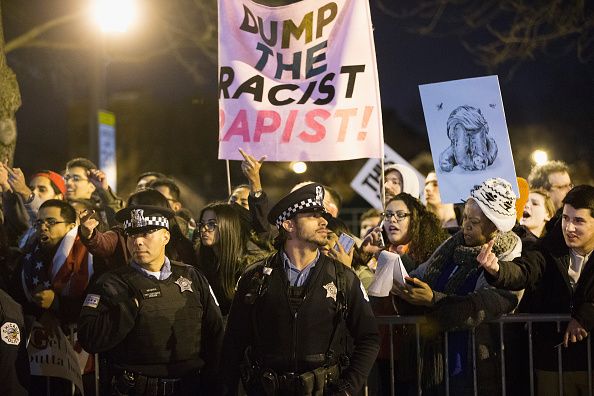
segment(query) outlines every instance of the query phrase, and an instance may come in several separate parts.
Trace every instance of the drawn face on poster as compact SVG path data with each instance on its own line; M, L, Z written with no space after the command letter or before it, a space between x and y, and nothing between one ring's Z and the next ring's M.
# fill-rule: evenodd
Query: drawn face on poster
M494 177L502 177L511 183L518 195L515 170L497 76L489 76L419 86L436 174L439 182L443 203L456 203L465 200L473 186L480 184L485 180Z

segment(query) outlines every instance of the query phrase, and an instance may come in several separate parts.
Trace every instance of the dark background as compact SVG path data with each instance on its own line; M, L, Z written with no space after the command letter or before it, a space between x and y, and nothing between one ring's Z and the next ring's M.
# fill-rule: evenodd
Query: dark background
M124 196L133 189L137 173L154 169L172 175L184 186L183 198L195 212L204 201L223 198L227 196L225 162L217 159L217 96L216 31L202 38L204 44L184 46L175 54L165 52L159 56L146 56L164 47L168 36L162 29L162 20L176 21L176 15L183 15L196 36L207 31L204 10L194 10L190 2L173 0L167 2L148 1L139 25L132 31L117 37L98 38L95 27L83 16L44 35L46 42L74 42L81 48L59 49L49 46L16 49L8 54L7 58L19 81L23 104L17 114L18 136L15 163L28 174L38 169L62 170L69 157L87 156L90 82L96 55L103 53L106 77L105 88L108 110L115 112L117 118L118 192ZM493 68L482 64L471 43L489 40L488 31L481 29L462 34L446 26L445 33L424 35L414 30L427 22L419 15L403 19L394 18L378 8L379 3L371 1L383 109L385 141L424 173L430 165L429 147L418 88L420 84L498 74L518 176L527 177L531 164L529 156L537 148L546 150L551 158L566 161L573 167L574 181L591 183L594 147L592 124L594 109L594 69L591 61L580 61L571 47L572 37L554 43L545 50L535 52L531 59L516 60ZM329 163L309 163L308 172L302 175L291 174L286 163L266 164L263 168L263 184L276 197L298 181L314 179L337 187L351 207L365 204L347 187L365 160ZM7 42L39 24L80 9L80 1L60 1L2 0L5 36ZM238 162L231 162L232 183L243 183ZM211 23L216 24L216 3L205 1ZM179 54L186 60L185 68L178 60ZM161 9L166 2L169 6L168 10Z

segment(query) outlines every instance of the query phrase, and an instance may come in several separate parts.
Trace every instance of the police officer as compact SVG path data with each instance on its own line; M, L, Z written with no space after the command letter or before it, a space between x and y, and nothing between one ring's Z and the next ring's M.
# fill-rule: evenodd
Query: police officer
M238 283L227 324L222 357L222 373L226 394L235 394L240 376L248 395L354 395L361 389L377 355L379 344L377 325L364 290L355 274L341 263L320 253L320 248L327 243L327 214L323 206L324 188L321 184L311 183L292 192L277 203L270 211L268 221L279 229L279 235L275 242L279 252L247 269Z
M115 395L185 395L206 394L213 385L223 333L222 319L218 305L205 278L191 266L169 260L165 255L165 247L170 238L169 221L175 214L170 210L162 207L143 205L132 205L116 213L116 218L123 224L127 240L127 246L132 258L130 265L123 266L99 278L96 284L90 287L79 318L79 339L84 349L91 353L104 352L109 362L111 375L111 392Z
M24 332L24 320L21 306L0 288L0 395L10 396L28 395L27 386L29 378L29 362L25 345L26 343L26 336Z

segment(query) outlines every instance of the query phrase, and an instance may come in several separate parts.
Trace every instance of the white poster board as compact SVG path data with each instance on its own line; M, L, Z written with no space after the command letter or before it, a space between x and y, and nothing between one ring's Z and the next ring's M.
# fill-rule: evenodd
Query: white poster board
M383 139L378 77L369 5L365 0L338 0L330 1L306 0L290 5L274 7L264 6L249 0L219 0L219 159L242 160L239 147L257 158L267 155L267 161L331 161L361 158L380 158Z
M381 185L381 163L379 159L369 159L354 178L350 184L351 188L367 201L373 207L379 210L383 210L380 193ZM425 177L413 167L406 160L390 147L384 143L384 163L385 167L394 164L399 164L406 165L414 171L419 181L421 195L423 195L423 189Z
M79 357L58 325L52 332L48 332L41 323L35 322L33 325L27 348L30 364L31 375L63 378L73 383L84 396L84 392L82 382L82 372Z
M497 76L487 76L432 84L420 85L419 89L437 178L443 203L458 203L468 198L472 188L489 178L500 177L511 183L515 193L519 196L515 169L501 95Z

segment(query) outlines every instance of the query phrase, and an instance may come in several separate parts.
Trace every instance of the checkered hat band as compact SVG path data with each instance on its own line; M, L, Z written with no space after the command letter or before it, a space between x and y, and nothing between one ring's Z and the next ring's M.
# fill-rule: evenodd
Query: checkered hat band
M308 198L307 200L303 200L294 204L290 207L284 211L279 216L276 221L276 225L279 229L281 227L283 222L291 217L295 214L307 208L323 208L323 204L319 203L316 199Z
M131 220L124 220L124 228L126 229L133 228L137 228L149 226L153 226L164 227L169 229L169 222L167 218L162 216L150 216L146 217L143 217L141 221Z

